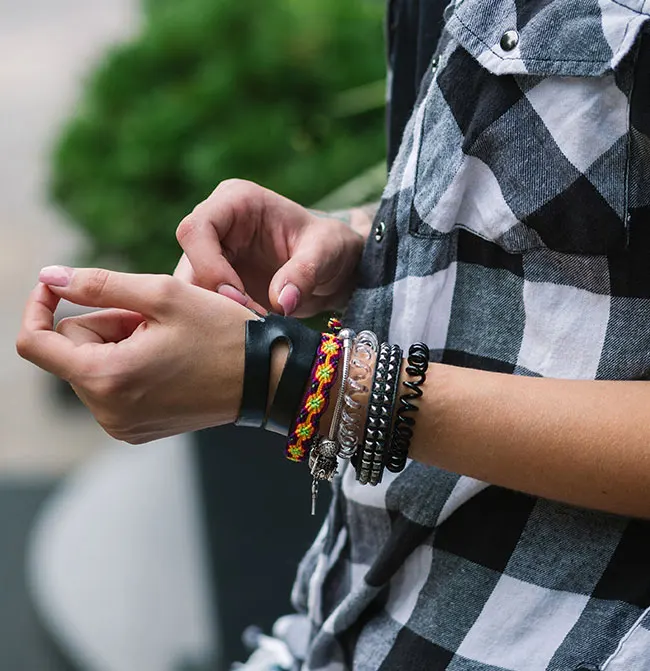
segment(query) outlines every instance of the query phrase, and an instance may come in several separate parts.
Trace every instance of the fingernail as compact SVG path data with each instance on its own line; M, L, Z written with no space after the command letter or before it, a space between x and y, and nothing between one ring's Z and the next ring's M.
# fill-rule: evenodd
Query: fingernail
M56 287L67 287L71 280L75 269L65 266L55 265L42 268L39 274L39 281L44 284Z
M249 299L244 294L233 286L228 284L224 284L219 287L217 291L219 294L231 299L242 305L247 306Z
M301 295L298 287L291 283L287 283L283 288L278 298L278 302L282 308L285 316L291 315L296 309L300 300Z

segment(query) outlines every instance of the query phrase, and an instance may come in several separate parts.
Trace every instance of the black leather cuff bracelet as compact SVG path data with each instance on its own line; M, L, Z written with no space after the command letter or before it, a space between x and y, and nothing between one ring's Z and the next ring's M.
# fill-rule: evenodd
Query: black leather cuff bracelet
M311 329L298 320L269 313L262 320L249 320L246 324L245 363L242 401L236 425L267 429L287 436L299 409L322 335ZM272 349L277 342L284 340L289 348L289 354L268 415L266 414L269 393Z

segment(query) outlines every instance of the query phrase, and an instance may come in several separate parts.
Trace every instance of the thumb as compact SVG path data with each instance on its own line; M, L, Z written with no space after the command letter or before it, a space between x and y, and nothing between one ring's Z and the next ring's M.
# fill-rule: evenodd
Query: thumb
M145 275L116 272L97 268L71 268L63 266L50 266L42 269L39 275L39 282L47 285L54 294L75 304L89 307L126 309L150 317L159 316L170 301L173 284L183 285L180 281L165 275Z
M293 314L302 306L311 301L317 288L331 283L341 270L337 268L337 255L334 251L321 241L318 245L310 244L298 250L277 272L271 281L269 289L269 298L271 306L280 313L289 316Z

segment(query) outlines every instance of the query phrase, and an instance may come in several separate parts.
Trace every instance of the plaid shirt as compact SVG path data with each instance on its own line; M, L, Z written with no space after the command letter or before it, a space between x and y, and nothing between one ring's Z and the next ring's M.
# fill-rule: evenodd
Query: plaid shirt
M369 328L404 347L420 339L430 344L434 361L517 375L580 379L642 379L650 374L650 42L643 34L650 10L649 0L458 0L447 9L444 33L423 81L363 257L360 284L350 304L347 321L356 328ZM338 478L329 519L301 565L293 600L312 620L313 634L303 669L509 671L642 671L650 669L650 522L571 507L412 462L399 477L387 473L380 487L359 486L349 468Z

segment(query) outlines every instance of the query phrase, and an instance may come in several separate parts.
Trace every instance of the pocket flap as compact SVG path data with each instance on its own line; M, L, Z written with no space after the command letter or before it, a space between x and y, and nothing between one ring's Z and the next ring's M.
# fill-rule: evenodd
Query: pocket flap
M456 0L447 27L452 36L484 67L494 74L515 74L577 76L599 76L615 68L632 47L641 28L650 16L650 2L643 0L531 0L526 3L502 2L491 0Z

